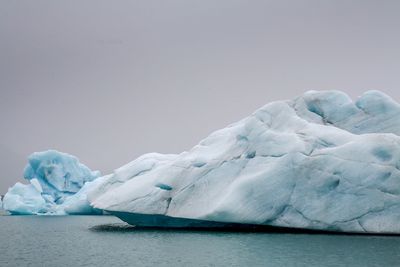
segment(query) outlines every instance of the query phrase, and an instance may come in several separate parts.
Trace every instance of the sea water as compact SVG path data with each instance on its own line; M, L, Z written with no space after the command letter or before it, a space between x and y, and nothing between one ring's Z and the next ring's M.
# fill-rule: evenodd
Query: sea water
M161 266L400 266L400 236L339 235L321 234L252 232L210 231L176 230L138 229L128 225L113 216L53 216L0 216L0 266Z

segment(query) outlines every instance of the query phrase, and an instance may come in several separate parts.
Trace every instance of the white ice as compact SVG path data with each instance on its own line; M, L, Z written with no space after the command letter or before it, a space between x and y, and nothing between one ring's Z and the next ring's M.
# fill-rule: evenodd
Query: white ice
M296 99L270 103L240 121L213 133L189 151L176 155L147 154L116 170L113 174L104 177L91 188L89 198L94 208L121 212L165 215L174 217L224 222L247 223L299 228L354 232L400 233L400 105L379 91L368 91L354 102L345 94L339 91L329 91L323 92L311 91Z

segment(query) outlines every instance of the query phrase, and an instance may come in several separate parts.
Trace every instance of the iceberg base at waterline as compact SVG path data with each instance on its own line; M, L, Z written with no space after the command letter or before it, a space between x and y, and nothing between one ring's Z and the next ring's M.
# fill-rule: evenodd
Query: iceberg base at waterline
M123 212L111 211L109 213L117 217L131 225L139 227L154 228L240 228L255 227L256 225L245 224L235 223L228 223L212 221L193 219L173 217L164 215L156 214L143 214Z
M197 219L182 218L156 214L145 214L111 211L104 211L106 214L113 215L137 229L148 229L171 230L175 229L196 230L202 230L207 231L211 230L223 231L228 230L226 231L265 232L296 233L325 233L334 234L338 233L359 234L374 234L395 235L399 235L400 233L394 232L380 232L378 233L355 230L345 231L347 232L339 231L334 228L315 229L298 227L276 226L268 224L232 223L228 222L212 221Z

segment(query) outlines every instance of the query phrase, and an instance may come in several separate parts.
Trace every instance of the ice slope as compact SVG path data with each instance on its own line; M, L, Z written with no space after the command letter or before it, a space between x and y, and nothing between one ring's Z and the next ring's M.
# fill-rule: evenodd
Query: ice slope
M87 167L79 162L77 158L71 155L52 150L34 153L29 157L27 165L24 172L24 178L31 183L25 184L18 183L9 189L3 200L4 204L4 208L13 214L86 214L99 213L99 211L92 208L85 197L88 190L89 184L95 184L95 179L101 174L97 171L92 171Z
M240 223L349 232L400 233L400 105L379 91L366 92L354 102L345 94L339 91L311 91L293 100L273 102L261 108L248 117L223 129L213 133L189 151L176 155L147 154L120 168L97 184L89 195L90 203L97 208L120 213L148 214L219 222Z

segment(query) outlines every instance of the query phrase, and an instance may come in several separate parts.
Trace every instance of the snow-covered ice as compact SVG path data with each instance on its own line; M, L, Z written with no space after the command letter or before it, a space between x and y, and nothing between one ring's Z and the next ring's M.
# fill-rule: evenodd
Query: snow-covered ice
M24 178L30 182L29 184L16 183L13 187L10 188L4 197L4 208L13 214L96 214L100 211L92 208L87 200L86 195L89 185L96 183L95 179L101 175L98 171L92 171L87 167L79 162L77 158L71 155L52 150L34 153L29 157L27 165L24 172Z
M170 217L220 222L253 224L350 232L400 233L400 105L388 96L378 91L366 92L354 102L345 94L339 91L311 91L293 100L274 102L266 105L240 121L213 133L189 151L176 155L146 154L98 181L89 191L89 200L94 207L112 212L155 215L164 215Z

